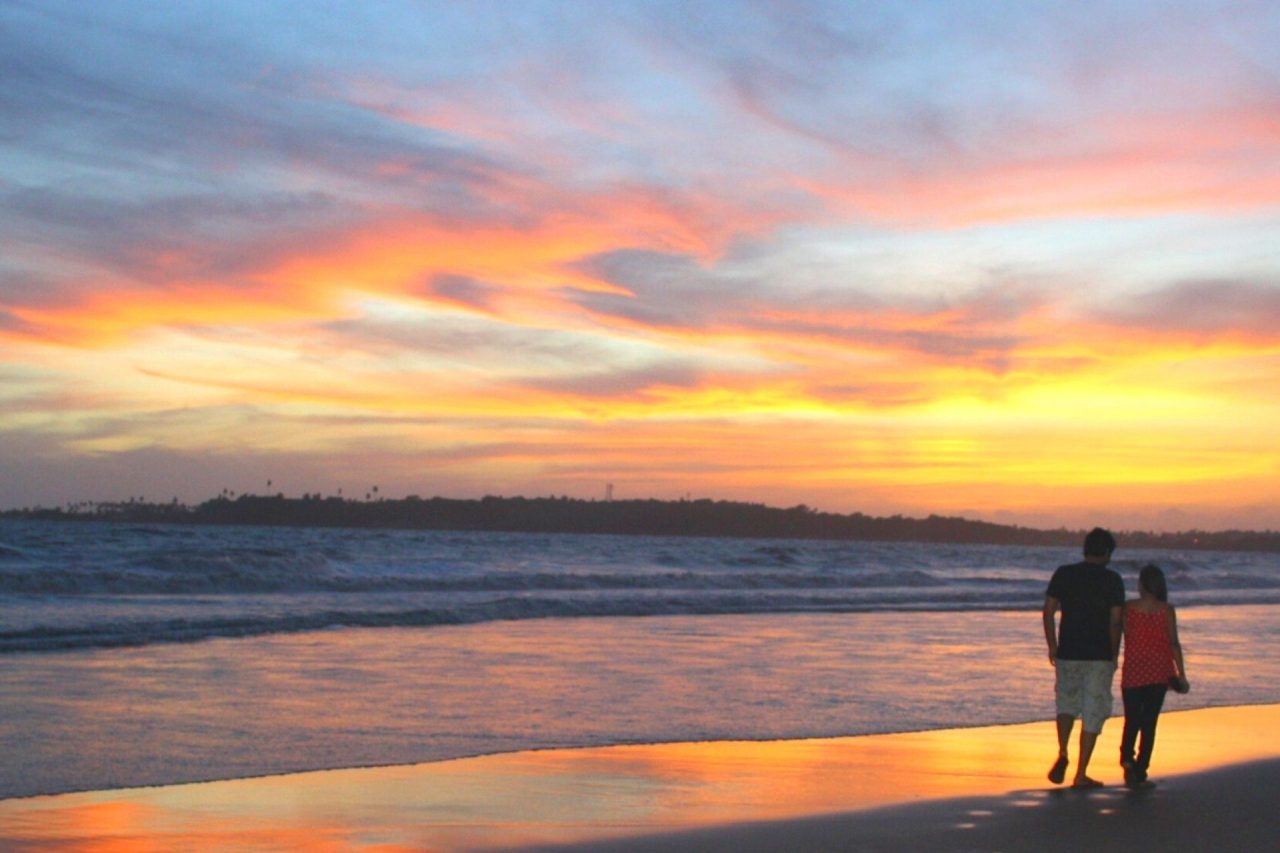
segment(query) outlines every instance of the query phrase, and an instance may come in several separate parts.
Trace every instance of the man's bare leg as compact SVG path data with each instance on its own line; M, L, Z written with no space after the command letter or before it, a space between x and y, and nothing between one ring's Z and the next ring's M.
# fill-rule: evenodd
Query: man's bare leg
M1086 732L1082 727L1079 740L1079 752L1077 772L1073 783L1073 787L1096 787L1100 784L1087 776L1086 771L1096 744L1099 733Z
M1056 719L1059 748L1059 755L1048 776L1049 780L1055 784L1060 784L1064 781L1068 760L1067 755L1070 735L1074 724L1075 718L1071 715L1058 715Z
M1070 736L1075 720L1074 716L1066 714L1061 714L1056 717L1057 725L1057 731L1059 747L1059 756L1067 756Z

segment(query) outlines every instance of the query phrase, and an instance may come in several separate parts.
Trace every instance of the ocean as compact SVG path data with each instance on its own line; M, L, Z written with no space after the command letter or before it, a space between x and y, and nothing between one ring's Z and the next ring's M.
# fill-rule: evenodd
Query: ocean
M1052 717L1052 673L1045 656L1039 609L1051 570L1077 558L1078 549L821 541L108 524L0 520L0 797L243 777L314 769L413 763L523 749L647 742L819 737L1024 722ZM1123 541L1113 564L1133 591L1139 566L1153 561L1165 568L1179 616L1193 690L1168 702L1177 708L1280 702L1280 554L1237 552L1126 552Z

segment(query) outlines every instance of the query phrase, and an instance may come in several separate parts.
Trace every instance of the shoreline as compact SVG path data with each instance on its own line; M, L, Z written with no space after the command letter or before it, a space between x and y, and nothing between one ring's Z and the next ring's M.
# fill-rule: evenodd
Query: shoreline
M1051 714L1051 669L1042 657L1043 632L1039 615L977 611L965 615L880 612L863 615L819 614L532 620L426 629L354 629L160 646L108 653L3 658L5 719L0 722L0 789L4 797L238 779L342 768L391 767L530 750L719 740L782 741L1018 723ZM1191 651L1196 687L1188 697L1170 697L1166 710L1278 701L1274 685L1280 676L1275 607L1253 606L1184 610L1179 621Z
M1119 785L1117 753L1121 720L1112 718L1101 735L1090 774L1109 784L1098 792L1071 792L1049 785L1043 777L1056 749L1051 722L802 740L722 741L537 750L410 765L323 771L151 788L131 788L0 800L0 843L11 849L87 850L111 841L161 850L186 846L283 849L330 844L343 848L370 846L451 851L524 848L650 850L823 848L829 833L864 832L893 847L909 808L924 809L905 825L940 828L948 820L993 832L1036 816L1062 821L1064 812L1115 813L1135 796ZM1222 774L1214 784L1245 796L1261 774L1269 784L1280 777L1280 752L1273 735L1280 718L1280 703L1171 711L1162 716L1152 778L1168 782L1141 799L1157 812L1203 788L1195 774ZM956 821L957 804L969 801L973 819Z
M121 652L4 658L6 719L0 722L0 798L240 779L325 770L390 767L536 750L728 740L805 740L1035 722L1050 711L1052 669L1031 651L1044 643L1039 619L1017 612L973 611L961 620L950 614L750 614L742 616L532 620L426 629L355 629L146 647ZM1280 675L1275 608L1260 605L1183 611L1180 625L1195 643L1196 690L1188 697L1171 697L1165 711L1277 701L1273 684ZM995 635L1007 639L977 655L965 651ZM80 685L72 701L61 700L63 685ZM930 652L916 653L923 635Z
M18 801L86 795L98 795L171 789L192 786L223 785L324 774L373 772L411 768L426 768L458 762L491 761L550 753L581 753L613 750L684 749L695 750L707 746L766 747L780 745L833 744L877 738L905 738L941 735L961 735L978 730L999 730L1044 725L1044 720L1022 720L948 727L895 730L836 735L821 734L757 738L716 738L704 740L643 740L563 746L543 746L482 752L416 761L375 763L255 773L237 776L74 789L0 796L0 807ZM1262 709L1275 707L1280 722L1280 703L1252 702L1237 705L1197 707L1163 711L1160 719L1165 722L1170 716L1207 711ZM1116 712L1108 721L1107 726L1123 724L1123 714L1116 698ZM1078 728L1072 735L1071 751L1073 756L1077 746Z

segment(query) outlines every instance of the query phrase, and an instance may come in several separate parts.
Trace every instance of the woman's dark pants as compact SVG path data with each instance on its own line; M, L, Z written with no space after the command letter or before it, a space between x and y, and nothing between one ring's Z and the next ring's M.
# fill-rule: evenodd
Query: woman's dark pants
M1121 764L1133 768L1138 781L1145 780L1154 746L1157 722L1168 689L1165 683L1122 689L1125 718L1121 746ZM1136 741L1138 748L1136 758L1134 751Z

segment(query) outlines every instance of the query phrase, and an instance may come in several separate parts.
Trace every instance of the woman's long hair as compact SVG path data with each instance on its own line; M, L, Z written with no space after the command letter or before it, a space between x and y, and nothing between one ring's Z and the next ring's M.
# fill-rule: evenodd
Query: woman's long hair
M1156 564L1148 564L1140 570L1139 580L1140 588L1149 592L1158 600L1162 602L1168 602L1168 592L1166 579L1162 570Z

